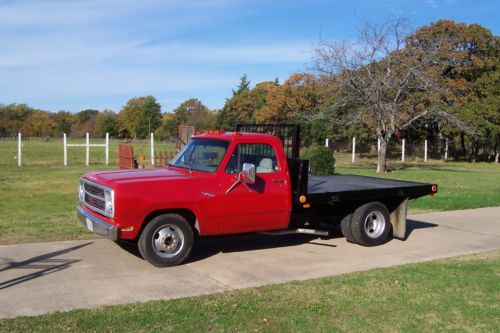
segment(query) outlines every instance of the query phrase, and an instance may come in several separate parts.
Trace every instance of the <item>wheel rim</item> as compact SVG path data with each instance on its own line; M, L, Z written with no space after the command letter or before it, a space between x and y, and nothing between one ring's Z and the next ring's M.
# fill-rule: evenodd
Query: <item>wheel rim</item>
M385 228L386 222L384 215L381 212L377 211L373 211L369 213L365 219L364 225L365 233L371 238L376 238L380 237L383 233Z
M165 258L170 258L175 256L180 253L183 247L184 243L184 235L182 231L177 225L168 224L159 228L154 232L152 242L152 246L155 253L159 256Z

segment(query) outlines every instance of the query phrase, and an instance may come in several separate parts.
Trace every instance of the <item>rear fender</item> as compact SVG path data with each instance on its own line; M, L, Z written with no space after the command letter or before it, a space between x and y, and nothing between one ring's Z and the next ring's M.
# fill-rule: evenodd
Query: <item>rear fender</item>
M393 236L400 239L404 239L406 234L406 227L408 202L408 198L405 198L390 214L390 220L391 220Z

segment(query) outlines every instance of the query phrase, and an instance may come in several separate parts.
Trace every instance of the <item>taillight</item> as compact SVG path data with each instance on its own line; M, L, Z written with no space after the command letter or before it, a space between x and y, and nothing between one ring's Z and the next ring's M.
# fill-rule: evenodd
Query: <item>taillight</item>
M437 192L437 185L433 185L431 188L431 190L433 193Z

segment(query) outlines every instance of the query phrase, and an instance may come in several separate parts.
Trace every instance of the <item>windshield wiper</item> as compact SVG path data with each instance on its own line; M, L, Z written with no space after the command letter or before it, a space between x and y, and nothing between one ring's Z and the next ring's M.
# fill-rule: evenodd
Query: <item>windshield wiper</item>
M181 162L189 167L188 168L188 169L191 174L192 172L192 163L190 162Z

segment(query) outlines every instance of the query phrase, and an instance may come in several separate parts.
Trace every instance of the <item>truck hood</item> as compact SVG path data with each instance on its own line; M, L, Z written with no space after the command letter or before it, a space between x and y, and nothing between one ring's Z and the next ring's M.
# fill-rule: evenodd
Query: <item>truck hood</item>
M119 170L113 171L93 172L85 174L83 178L96 182L103 185L111 187L116 184L120 184L140 182L157 181L179 179L192 179L195 174L194 170L192 174L187 170L166 167L164 168L147 169L137 170Z

